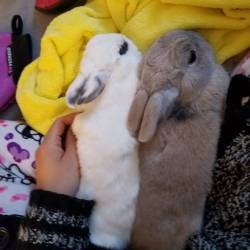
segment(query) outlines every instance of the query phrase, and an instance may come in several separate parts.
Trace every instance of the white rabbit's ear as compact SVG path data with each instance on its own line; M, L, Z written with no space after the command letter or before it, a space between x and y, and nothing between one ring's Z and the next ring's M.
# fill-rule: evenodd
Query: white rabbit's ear
M134 116L137 126L131 127L138 132L138 140L143 143L150 141L155 134L160 120L163 117L167 118L171 113L173 109L174 105L179 94L178 88L171 88L159 91L152 94L145 105L145 99L139 96L137 101L135 97L134 103L138 103L133 107L138 108L130 112L135 114ZM139 103L141 99L143 103ZM138 118L136 113L136 112L138 112ZM145 94L141 93L142 96Z
M102 92L105 87L107 78L106 74L102 71L97 71L97 72L89 74L88 76L84 76L80 73L72 83L69 89L66 94L68 103L70 107L76 107L74 106L85 104L90 102L97 98Z
M85 104L90 102L97 98L102 92L106 84L106 78L104 74L100 74L98 73L96 74L91 74L88 78L85 83L85 91L79 102L79 104Z

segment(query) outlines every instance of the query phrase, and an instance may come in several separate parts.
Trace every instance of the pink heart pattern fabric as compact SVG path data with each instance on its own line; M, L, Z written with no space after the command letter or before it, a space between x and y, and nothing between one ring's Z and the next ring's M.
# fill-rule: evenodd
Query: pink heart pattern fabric
M21 163L22 161L30 158L30 154L27 150L22 148L20 145L15 142L12 142L7 145L7 148L9 152L13 157L13 159L17 162Z
M11 214L24 215L29 199L29 195L35 184L34 174L35 168L35 154L36 150L43 139L42 135L35 131L24 123L23 122L19 122L0 120L0 214L11 215Z

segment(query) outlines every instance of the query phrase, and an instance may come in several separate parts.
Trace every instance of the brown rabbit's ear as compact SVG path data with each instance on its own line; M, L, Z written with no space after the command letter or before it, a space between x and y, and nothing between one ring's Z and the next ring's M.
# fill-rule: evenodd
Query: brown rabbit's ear
M159 92L155 92L149 99L144 111L143 117L139 132L138 140L141 142L146 142L150 140L153 136L154 135L159 121L161 117L163 106L163 97L161 93Z
M146 91L142 89L139 89L136 94L134 98L133 102L131 106L128 118L128 128L129 130L131 135L137 137L143 115L145 107L149 97Z
M179 93L178 89L174 88L171 88L166 90L162 90L158 92L156 92L149 98L148 102L144 111L143 117L140 128L139 133L138 140L141 142L148 142L154 135L158 126L158 124L163 115L165 116L163 117L168 117L171 113Z

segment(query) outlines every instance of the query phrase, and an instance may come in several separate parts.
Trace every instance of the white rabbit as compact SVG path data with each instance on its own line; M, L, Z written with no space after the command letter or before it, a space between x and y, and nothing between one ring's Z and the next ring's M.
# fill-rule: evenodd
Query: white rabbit
M102 34L94 36L88 43L80 66L80 72L67 91L66 96L68 106L84 112L77 115L72 125L73 131L77 138L77 145L82 177L77 197L87 199L92 199L96 201L90 220L90 240L93 244L104 247L120 249L125 248L130 239L130 235L135 213L135 205L139 187L138 157L137 142L130 134L127 127L128 114L137 88L137 75L138 65L141 59L141 54L133 43L126 36L119 34Z

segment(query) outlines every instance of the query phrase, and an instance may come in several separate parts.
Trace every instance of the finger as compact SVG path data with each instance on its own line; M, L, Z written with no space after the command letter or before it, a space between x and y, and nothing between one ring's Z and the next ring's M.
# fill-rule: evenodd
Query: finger
M50 128L45 137L44 140L47 143L52 143L61 144L61 137L64 133L66 128L71 125L76 115L75 113L68 115L57 119Z
M69 114L65 116L59 118L59 120L63 120L62 121L66 126L70 126L73 122L74 119L77 114L80 114L78 113L73 113Z
M66 154L68 151L76 153L76 139L72 131L72 129L68 129L66 136L65 144L65 148Z
M71 129L70 129L67 131L65 145L65 151L64 158L67 162L68 161L70 160L71 164L77 166L79 169L79 164L77 152L76 139Z

